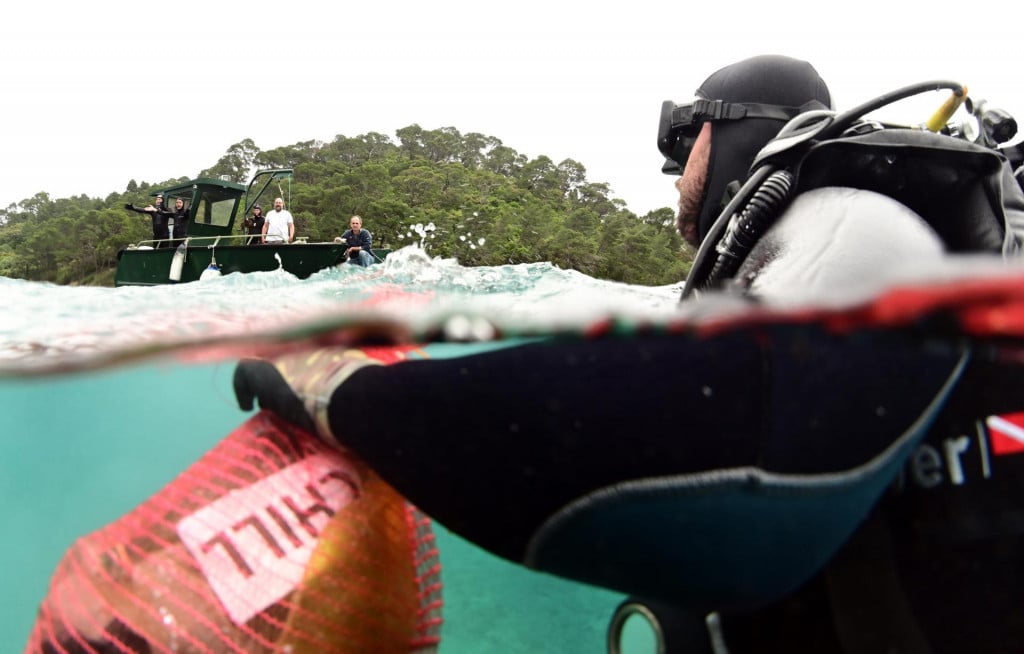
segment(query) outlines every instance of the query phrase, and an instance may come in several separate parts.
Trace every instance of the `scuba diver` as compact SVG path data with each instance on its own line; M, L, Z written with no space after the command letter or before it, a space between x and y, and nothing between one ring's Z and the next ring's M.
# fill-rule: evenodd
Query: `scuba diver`
M361 458L414 505L458 535L503 558L544 572L630 594L655 615L669 652L997 652L1016 648L1024 639L1024 592L1016 582L1024 571L1024 451L997 447L984 418L1024 411L1024 371L949 331L949 315L926 316L903 329L850 328L837 331L803 321L726 320L738 311L834 299L881 287L910 268L940 270L960 254L1000 260L1020 256L1024 198L1003 155L938 134L844 126L834 115L828 87L807 61L763 55L728 65L705 79L692 103L663 105L658 143L680 192L677 228L699 250L679 311L693 317L722 315L725 327L524 341L470 356L383 364L341 347L240 361L233 380L240 408L264 408ZM834 125L842 129L831 139L815 138ZM643 390L623 398L623 384ZM403 411L388 410L401 396Z

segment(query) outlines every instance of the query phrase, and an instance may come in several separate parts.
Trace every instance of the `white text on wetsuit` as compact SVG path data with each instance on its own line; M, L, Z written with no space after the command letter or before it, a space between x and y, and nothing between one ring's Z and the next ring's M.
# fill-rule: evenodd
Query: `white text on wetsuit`
M975 425L976 432L971 435L963 434L946 438L936 442L925 442L919 445L909 457L905 469L897 481L897 490L908 483L926 490L936 488L944 485L961 486L973 479L988 479L992 476L991 453L984 426L980 422Z

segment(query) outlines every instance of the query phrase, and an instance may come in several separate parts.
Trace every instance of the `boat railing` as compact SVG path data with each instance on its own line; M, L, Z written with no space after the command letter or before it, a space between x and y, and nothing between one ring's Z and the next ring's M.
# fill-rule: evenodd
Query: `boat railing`
M137 243L129 244L126 249L132 250L137 249L152 249L163 248L174 249L183 243L190 248L214 248L222 246L228 246L249 245L249 239L257 239L257 242L250 244L254 246L263 245L258 242L259 235L231 234L233 235L200 236L184 237L186 238L154 239L142 240ZM290 244L310 244L307 236L301 236L294 239Z

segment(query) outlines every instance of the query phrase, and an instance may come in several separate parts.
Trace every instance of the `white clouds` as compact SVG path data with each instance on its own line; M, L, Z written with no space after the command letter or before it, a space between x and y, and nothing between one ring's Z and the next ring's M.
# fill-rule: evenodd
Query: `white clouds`
M104 7L38 3L18 8L0 49L0 82L7 91L0 131L0 207L44 191L56 197L121 191L129 180L155 182L196 172L214 163L230 145L248 137L266 149L303 141L376 131L394 136L395 130L416 122L427 130L448 126L495 136L525 155L578 159L587 169L590 181L607 183L638 214L675 202L670 178L659 174L661 159L655 148L656 122L662 99L684 100L715 69L749 55L773 51L809 59L826 79L840 108L847 108L893 88L926 79L957 78L994 104L1024 117L1024 99L1016 84L1016 59L1010 41L967 32L950 17L901 16L864 4L838 21L819 18L820 4L810 4L801 11L762 7L757 13L693 7L693 3L634 1L613 10L595 10L593 3L523 2L484 11L462 3L334 3L291 2L203 3L187 0L169 6L150 3L107 3ZM926 118L914 107L905 118L910 124Z

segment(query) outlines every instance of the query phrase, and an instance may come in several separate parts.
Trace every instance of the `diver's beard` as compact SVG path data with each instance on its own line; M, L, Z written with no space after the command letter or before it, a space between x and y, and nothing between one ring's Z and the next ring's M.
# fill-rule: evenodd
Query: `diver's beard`
M678 212L676 218L676 227L680 234L691 246L698 247L700 242L698 220L703 202L706 175L699 173L688 175L684 173L683 177L676 183L679 193Z
M676 226L678 231L687 243L695 247L699 245L699 238L697 232L697 213L686 212L681 208L676 217Z

